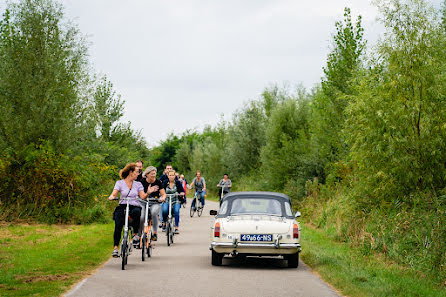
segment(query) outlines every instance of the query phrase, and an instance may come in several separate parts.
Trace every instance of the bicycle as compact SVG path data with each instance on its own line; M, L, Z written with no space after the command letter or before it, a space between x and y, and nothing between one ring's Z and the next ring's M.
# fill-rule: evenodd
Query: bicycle
M120 256L122 260L122 270L125 270L125 266L127 263L128 257L131 252L132 248L132 237L133 239L132 229L128 227L129 215L129 201L134 199L130 198L117 198L112 200L122 200L126 201L125 220L124 230L121 242L120 252Z
M166 229L167 245L169 246L173 243L174 233L174 227L175 229L174 220L172 214L172 197L177 196L179 195L176 193L174 194L166 194L167 198L168 200L169 198L169 209L168 216L166 224Z
M152 220L150 214L150 207L149 205L150 201L156 201L159 199L153 198L149 198L146 200L139 199L139 201L146 204L145 209L145 218L144 227L140 241L140 246L142 253L142 261L145 261L145 257L147 254L147 257L151 257L152 253Z
M190 213L190 217L193 217L195 213L196 211L199 218L200 217L203 211L203 207L201 199L198 199L199 193L201 193L202 192L195 191L195 192L192 203L191 204ZM192 206L195 204L195 207Z

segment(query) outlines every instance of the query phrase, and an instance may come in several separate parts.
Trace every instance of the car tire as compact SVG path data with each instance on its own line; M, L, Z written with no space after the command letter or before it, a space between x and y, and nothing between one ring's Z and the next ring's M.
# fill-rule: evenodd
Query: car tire
M215 266L221 266L222 264L222 260L224 256L224 254L218 253L213 250L212 251L212 265Z
M296 253L294 254L289 255L285 258L287 258L287 262L288 268L297 268L299 264L299 253Z

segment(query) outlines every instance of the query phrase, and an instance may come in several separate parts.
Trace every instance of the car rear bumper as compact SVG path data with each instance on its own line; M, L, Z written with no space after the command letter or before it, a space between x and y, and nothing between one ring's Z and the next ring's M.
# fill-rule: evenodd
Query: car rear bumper
M281 243L277 241L273 243L256 243L234 242L212 242L210 246L210 250L215 249L242 249L240 250L247 249L297 249L300 253L301 249L301 245L298 243Z

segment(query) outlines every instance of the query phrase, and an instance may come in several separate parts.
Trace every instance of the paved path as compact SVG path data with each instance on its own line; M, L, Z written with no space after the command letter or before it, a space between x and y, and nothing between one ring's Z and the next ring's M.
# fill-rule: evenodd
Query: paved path
M208 201L202 216L190 218L189 213L190 200L187 209L181 209L180 234L175 236L173 245L168 248L165 235L160 233L152 257L141 262L141 250L134 250L130 256L125 271L122 271L120 258L112 258L100 269L94 274L81 282L69 292L66 296L177 296L222 296L226 297L239 296L288 296L325 297L338 296L332 289L312 273L302 261L297 269L287 268L285 261L280 259L248 258L244 261L224 258L222 267L215 267L211 265L211 253L209 249L210 237L210 227L214 219L209 214L209 209L217 209L217 202ZM110 240L112 240L112 230L110 230Z

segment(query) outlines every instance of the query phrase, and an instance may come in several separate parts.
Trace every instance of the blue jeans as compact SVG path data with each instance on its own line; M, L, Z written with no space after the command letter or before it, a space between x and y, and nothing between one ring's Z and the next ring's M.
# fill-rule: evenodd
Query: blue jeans
M202 203L203 208L205 204L205 191L201 192L198 192L197 198L200 199L200 200ZM195 198L192 203L192 206L190 207L195 208Z
M172 214L174 215L175 219L175 226L177 227L179 226L180 214L181 203L176 203L172 205ZM167 203L162 203L162 207L161 205L162 210L162 214L163 222L167 222L169 220L167 219L169 212L169 204Z

